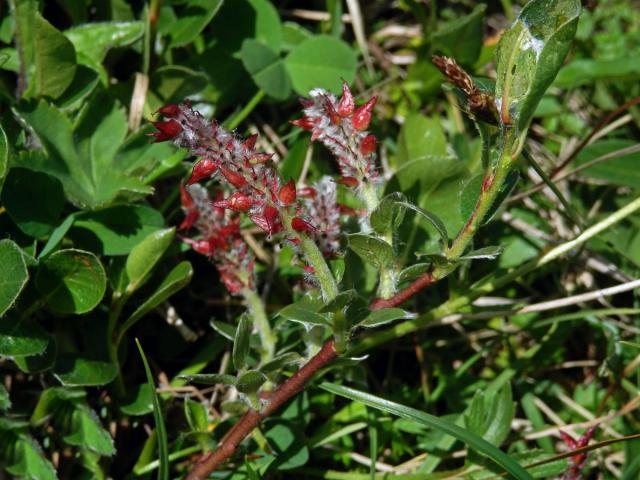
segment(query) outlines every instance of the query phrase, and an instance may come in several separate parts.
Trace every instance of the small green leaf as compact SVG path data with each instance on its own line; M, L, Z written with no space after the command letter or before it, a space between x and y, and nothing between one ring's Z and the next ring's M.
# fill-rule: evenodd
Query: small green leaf
M125 268L129 281L126 290L129 295L140 287L147 279L150 273L162 256L173 240L175 235L175 228L167 228L169 229L159 230L149 235L137 245L132 250L127 259Z
M332 300L329 302L318 311L321 313L334 313L343 310L350 305L359 298L358 292L354 289L350 289L341 292Z
M115 448L113 444L113 440L107 431L104 430L96 414L88 407L84 405L80 405L73 411L71 422L71 433L62 437L66 443L80 447L96 453L102 456L111 456L115 454Z
M399 202L399 205L405 208L411 209L429 221L439 234L444 245L448 245L448 233L446 228L442 220L434 214L426 210L419 207L408 202Z
M23 356L14 356L13 360L20 370L26 373L39 373L49 370L54 366L57 355L57 345L54 336L50 336L46 347L44 351L38 354Z
M169 46L171 48L188 45L200 34L213 18L223 4L223 0L189 0L181 4L183 10L178 10L178 17L171 25L167 33L170 37Z
M7 176L2 193L2 202L11 218L25 234L38 238L42 238L51 232L56 226L64 205L64 193L60 181L54 177L44 173L22 168L12 168Z
M383 240L373 236L359 233L348 235L348 246L366 263L374 266L377 268L384 268L393 264L394 258L392 246Z
M312 88L322 88L338 93L341 87L340 79L344 79L348 84L354 80L357 64L357 55L346 43L334 37L326 35L317 35L307 39L292 49L285 59L285 63L295 90L299 95L307 95Z
M214 320L211 320L210 323L211 327L218 333L225 338L233 342L236 332L236 328L232 325L227 323Z
M25 261L20 249L16 243L8 239L0 240L0 265L3 265L0 269L0 317L13 305L27 282L29 277Z
M240 54L241 58L245 67L251 76L256 85L268 95L276 99L283 100L289 97L291 93L291 80L283 62L277 53L272 50L266 45L253 39L247 39L243 42Z
M363 320L356 325L356 327L368 328L372 328L387 324L398 319L415 318L416 315L399 308L385 308L373 311Z
M505 247L499 246L490 246L471 251L459 257L459 260L489 259L494 259L498 257L503 251Z
M322 308L322 304L318 302L313 302L306 298L305 298L295 303L289 305L278 312L279 315L288 320L304 324L323 326L330 326L329 322L327 318L319 313L318 310Z
M502 121L516 126L518 135L525 133L538 103L558 72L570 47L577 28L580 11L580 2L576 0L532 0L523 8L514 24L502 35L496 51L497 68L496 97Z
M169 480L169 466L167 433L163 415L160 405L158 396L155 390L155 386L152 374L144 352L138 339L135 339L140 354L142 358L146 375L148 385L152 392L154 418L156 426L159 462L158 480Z
M111 382L115 377L117 373L117 369L115 365L107 362L80 357L75 354L62 354L57 357L54 369L54 374L63 385L68 386L94 386L105 385Z
M91 311L100 301L104 295L106 288L106 275L104 269L96 256L92 253L74 249L68 249L55 252L41 262L35 280L38 291L45 297L47 305L53 311L63 314L81 314Z
M25 356L42 354L46 349L50 339L49 335L43 329L38 323L31 319L18 320L14 318L10 314L0 318L0 355L12 356Z
M174 294L189 284L193 275L193 270L191 264L187 261L183 261L174 267L158 287L147 299L143 304L138 307L122 326L119 330L123 333L129 329L140 319Z
M192 431L197 432L204 432L208 434L208 421L207 408L202 403L191 400L185 398L184 405L184 411L186 420Z
M52 464L45 458L42 448L33 437L25 434L19 434L8 440L9 444L13 446L13 459L15 463L5 466L6 472L11 475L20 478L39 480L55 480L58 478L55 470Z
M264 364L260 367L260 371L266 374L278 371L279 370L286 365L300 362L304 359L298 353L294 352L289 352L277 356L272 360Z
M394 192L385 196L371 214L370 219L371 226L375 232L381 235L388 235L398 229L402 223L404 217L405 209L400 203L407 200L406 196L400 192Z
M232 356L234 367L238 370L242 369L246 364L246 360L249 353L250 345L250 341L252 325L250 317L246 314L243 314L240 319L236 332L233 345Z
M147 382L137 386L131 397L124 403L120 407L121 412L126 415L136 416L145 415L153 411L153 398L154 392Z
M66 219L52 231L47 242L43 248L38 256L38 259L43 259L56 249L72 226L76 218L76 214L72 213L65 218Z
M250 370L238 376L236 383L236 387L241 393L248 394L252 394L256 393L261 386L267 381L267 377L261 372L257 370Z
M190 383L202 384L207 385L216 385L220 384L225 385L236 385L236 377L232 375L224 374L190 374L188 375L178 375L177 379L178 378L183 379Z

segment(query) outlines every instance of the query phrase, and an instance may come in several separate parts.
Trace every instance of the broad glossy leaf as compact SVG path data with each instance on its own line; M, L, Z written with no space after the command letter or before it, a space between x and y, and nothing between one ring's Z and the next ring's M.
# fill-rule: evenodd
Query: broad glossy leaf
M291 80L283 62L279 55L266 45L258 41L252 39L248 39L243 42L240 54L242 60L245 67L258 87L263 90L266 94L276 99L283 100L287 98L291 93Z
M96 414L88 407L84 405L80 405L73 411L71 422L71 433L63 437L65 442L91 451L103 456L111 456L116 453L112 438L109 434L102 426Z
M45 298L48 307L55 312L65 314L82 314L90 311L98 304L104 295L106 288L106 275L103 267L97 257L89 252L73 249L56 251L41 262L35 280L37 289Z
M527 3L514 23L502 36L496 52L497 66L496 99L503 123L512 124L517 127L517 134L524 134L537 105L545 91L550 86L559 70L570 47L577 28L578 19L580 12L580 2L576 0L532 0Z
M344 79L347 83L351 83L355 76L357 61L357 55L351 47L337 38L326 35L318 35L309 38L293 48L285 59L285 63L295 90L298 94L306 96L311 89L320 87L338 93L341 87L341 79Z
M360 391L347 387L326 382L323 382L320 387L330 392L364 404L380 410L437 430L452 436L456 438L489 458L518 480L531 480L531 475L516 462L495 446L473 433L450 422L437 417L403 405Z
M32 21L32 35L33 63L25 67L32 72L29 79L29 84L24 96L29 97L43 97L58 98L72 82L76 71L76 54L72 43L59 31L38 13L34 14Z
M0 317L12 306L27 282L29 277L25 261L20 249L16 243L8 239L0 240L0 270Z
M115 365L107 362L82 357L75 354L59 354L54 367L54 374L63 385L68 386L94 386L105 385L111 382L115 377L117 373L117 369Z
M384 268L393 264L394 256L392 246L383 240L374 236L357 233L348 236L348 247L352 250L366 263L374 266L377 268Z
M399 134L398 143L398 149L397 153L393 159L394 166L399 167L413 161L423 161L423 164L428 164L427 160L431 160L440 157L445 157L449 156L447 150L447 142L440 118L434 117L429 117L416 113L411 113L406 117Z
M261 372L257 370L250 370L246 372L239 375L236 382L236 388L242 393L248 394L252 394L256 393L261 386L267 381L267 377Z
M172 227L167 229L159 230L149 235L133 248L127 259L125 268L129 282L126 289L129 294L138 289L144 283L175 237L175 228Z
M157 288L147 299L143 304L139 306L123 325L122 330L123 332L127 330L141 318L174 294L189 284L193 275L193 270L191 264L187 261L183 261L174 267Z
M7 176L2 193L2 202L11 218L25 234L37 238L41 238L47 235L56 227L64 205L64 194L62 186L58 179L45 173L18 167L12 168Z
M238 371L246 365L246 361L250 348L250 341L252 325L249 315L243 314L240 318L235 334L232 352L232 358L234 366Z
M78 62L86 64L93 67L100 66L105 56L109 49L129 45L142 37L144 30L144 23L140 21L134 22L93 22L73 27L64 32L65 36L69 39L74 46L78 56Z
M42 354L47 347L50 337L38 323L30 319L26 319L19 321L10 314L0 318L0 355L13 356L22 356Z
M373 311L363 320L356 325L356 327L368 328L372 328L387 324L393 321L400 319L412 318L416 315L399 308L386 308Z
M175 47L184 46L190 43L200 34L213 18L222 5L223 0L188 0L181 5L182 9L177 11L178 17L172 24L166 33L170 36L169 47Z

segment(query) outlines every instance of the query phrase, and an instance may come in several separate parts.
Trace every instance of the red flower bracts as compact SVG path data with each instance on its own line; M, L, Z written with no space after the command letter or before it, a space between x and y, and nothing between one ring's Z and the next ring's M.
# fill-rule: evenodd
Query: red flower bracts
M221 279L228 291L232 294L238 294L245 288L253 289L255 284L255 259L240 233L239 217L229 210L238 210L234 208L226 209L219 206L223 202L243 202L234 197L238 192L229 197L233 200L219 200L212 202L208 192L202 185L181 186L181 202L186 217L180 226L181 231L195 228L202 238L197 239L182 237L183 241L188 244L196 251L210 258L219 271Z
M317 140L323 143L336 157L346 186L356 188L364 182L376 182L377 174L375 167L375 154L377 141L374 135L366 131L371 121L373 111L377 98L373 97L362 106L356 108L353 96L347 84L343 82L343 94L339 101L333 94L322 89L315 89L310 92L310 99L300 99L304 110L304 117L291 123L313 133L312 140Z

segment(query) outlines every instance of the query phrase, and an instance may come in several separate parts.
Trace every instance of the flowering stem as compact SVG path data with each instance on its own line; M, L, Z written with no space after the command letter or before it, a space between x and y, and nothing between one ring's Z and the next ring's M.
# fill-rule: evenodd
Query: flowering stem
M304 234L301 238L300 247L309 265L314 268L314 273L320 285L324 301L328 302L334 299L338 293L338 288L332 273L321 252L314 241L309 238Z
M273 359L276 345L277 339L272 330L267 317L262 300L255 290L248 288L243 288L242 293L257 328L261 340L262 348L262 358L263 362L267 362Z
M364 200L368 215L378 206L380 200L378 190L373 183L364 181L361 187L361 198Z

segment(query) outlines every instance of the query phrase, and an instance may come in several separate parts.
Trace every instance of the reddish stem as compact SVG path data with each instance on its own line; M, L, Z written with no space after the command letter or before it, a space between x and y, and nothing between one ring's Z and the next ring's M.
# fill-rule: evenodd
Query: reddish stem
M313 376L320 369L333 361L337 356L333 340L329 340L323 346L319 352L305 365L276 389L271 396L269 401L260 412L250 409L230 430L225 436L217 450L202 457L187 476L185 480L203 480L223 462L233 455L237 447L261 421L272 414L291 398L303 390L304 386Z
M403 303L412 297L421 290L426 287L435 282L435 279L430 271L419 276L414 282L388 299L380 298L374 300L370 306L370 310L376 310L384 308L390 308L395 307Z

